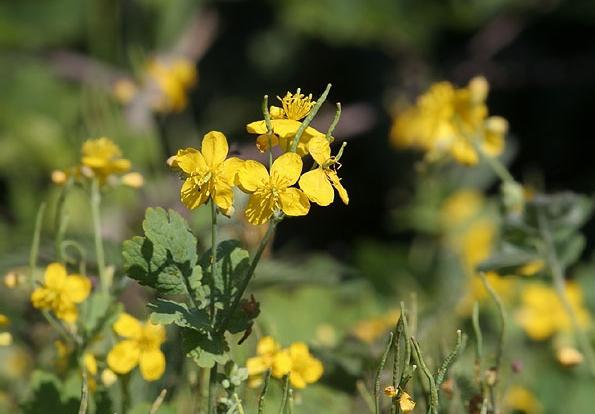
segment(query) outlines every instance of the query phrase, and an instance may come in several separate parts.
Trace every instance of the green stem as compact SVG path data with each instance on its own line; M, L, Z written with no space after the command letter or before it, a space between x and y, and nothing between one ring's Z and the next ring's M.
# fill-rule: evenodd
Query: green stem
M336 105L337 109L333 120L326 134L326 138L330 143L333 138L332 135L340 119L342 110L341 105L341 103L337 102Z
M81 371L82 375L81 394L81 399L79 409L79 414L86 414L88 405L88 380L87 371L85 367L82 358L82 354L79 358L79 364Z
M359 379L356 383L356 387L362 398L366 404L370 413L373 414L375 413L375 405L373 399L365 385L363 381Z
M127 414L130 407L130 391L129 387L130 375L126 374L121 376L119 381L120 385L120 392L121 396L120 405L120 414Z
M31 287L35 289L36 283L36 276L37 262L39 251L40 240L42 224L43 224L43 218L46 206L45 202L40 205L37 213L36 218L33 236L29 258L30 275L30 279Z
M289 383L289 375L285 375L284 379L283 394L283 395L279 411L279 414L284 414L288 399L289 395L290 384Z
M494 157L487 154L485 152L481 146L477 144L475 140L469 140L480 155L482 160L484 160L492 170L500 179L503 183L516 184L516 181L512 175L508 170L497 157Z
M94 237L96 256L101 288L104 293L109 293L111 282L108 278L105 266L105 257L101 234L101 219L100 215L101 195L98 178L94 178L92 181L91 192L91 210L93 223Z
M456 344L454 348L445 359L442 364L437 373L435 378L436 386L439 387L443 383L446 378L448 371L460 353L462 349L464 342L462 332L461 330L457 330L457 340Z
M156 414L163 403L167 394L167 389L164 388L153 403L150 409L149 414Z
M374 387L374 391L375 413L380 414L380 389L381 375L383 370L389 353L393 343L394 334L390 331L388 341L383 353L379 366L376 372Z
M502 301L496 292L487 279L485 273L481 272L479 274L482 280L484 286L495 303L497 307L500 321L500 329L499 338L497 346L495 362L494 369L497 375L499 372L503 355L506 333L506 312Z
M396 325L394 333L393 345L394 351L393 359L392 376L392 384L395 389L398 389L400 381L398 373L399 369L401 354L401 350L400 343L403 332L403 326L402 319L404 315L401 315ZM396 414L399 406L396 397L392 402L390 410L391 414ZM404 365L402 371L405 370L406 365ZM402 378L403 371L401 375Z
M271 375L271 371L272 370L268 369L265 375L264 384L259 396L258 403L258 414L263 414L264 412L265 400L267 391L269 386Z
M59 262L63 262L63 258L62 243L64 239L65 230L66 230L67 217L64 212L65 201L67 194L71 187L74 179L70 176L61 190L57 201L54 221L55 241L55 248L56 260Z
M434 377L426 364L418 342L414 337L411 337L411 340L413 348L413 355L417 365L419 366L426 377L428 381L430 389L430 403L428 409L428 414L437 414L439 409L438 393Z
M294 410L294 404L293 389L290 388L289 390L288 403L288 414L293 414Z
M211 278L212 282L211 291L211 299L210 303L211 317L213 321L215 321L216 315L215 302L213 299L215 290L215 286L217 265L217 208L213 198L211 197L210 203L211 209Z
M240 284L236 295L233 302L225 316L222 323L217 331L219 334L225 331L241 300L253 276L258 263L268 243L271 238L280 219L270 221L269 227L265 235L261 241L247 270Z
M215 412L216 408L215 400L216 396L216 390L218 366L215 362L215 365L211 368L210 373L209 379L208 400L207 414L212 414Z
M324 91L318 99L316 103L305 119L304 119L295 135L290 148L290 152L296 152L299 141L304 132L314 118L327 97L332 85L329 83Z
M585 356L591 375L595 377L595 357L589 340L585 333L579 325L578 318L568 296L566 289L564 275L564 271L558 258L549 224L542 210L538 210L538 216L539 228L545 243L546 255L554 287L570 320L577 340Z
M263 114L265 122L267 129L267 134L269 142L268 152L269 164L269 172L273 163L272 156L272 139L274 132L271 120L268 104L268 95L265 95L263 100L262 109Z
M472 320L472 324L475 337L475 367L477 380L481 387L482 379L482 366L483 344L483 338L480 325L479 318L479 306L477 302L475 302L473 307Z

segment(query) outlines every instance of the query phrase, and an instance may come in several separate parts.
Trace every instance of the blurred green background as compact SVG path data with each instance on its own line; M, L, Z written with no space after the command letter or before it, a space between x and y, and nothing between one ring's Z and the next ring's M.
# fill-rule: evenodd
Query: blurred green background
M352 199L348 207L338 203L329 208L313 208L307 218L284 221L274 243L284 262L264 263L257 287L270 286L278 275L285 275L284 290L264 291L259 299L275 313L263 311L262 323L286 341L320 337L320 324L332 323L335 344L357 319L384 312L414 288L426 304L450 285L442 279L450 267L436 271L433 254L432 224L441 201L452 189L468 185L494 191L494 180L481 169L451 171L441 184L417 179L416 154L395 152L388 143L388 133L395 110L437 80L449 80L462 86L473 76L483 74L490 81L489 111L510 120L508 159L517 178L545 184L546 189L592 192L595 172L588 143L595 105L595 2L588 0L287 0L265 1L117 0L1 0L0 5L0 273L26 263L37 209L44 200L49 200L49 218L58 193L50 179L52 171L76 164L84 139L106 135L114 139L147 181L142 190L119 189L105 199L105 234L110 262L119 263L120 241L138 233L145 207L158 205L184 211L178 199L178 179L165 166L165 159L179 148L198 146L203 133L213 129L224 131L239 156L255 157L254 138L245 132L245 123L261 118L262 95L276 96L297 88L317 96L329 82L334 84L328 102L342 102L343 116L334 136L349 143L342 159L341 177ZM187 108L177 113L155 114L141 102L123 107L112 95L117 79L140 79L147 58L179 53L190 56L198 71L197 85L189 91ZM542 366L538 395L556 412L562 412L556 394L567 378L545 355L528 356L528 366ZM330 364L328 384L351 393L362 367L349 365L354 350L348 348ZM68 201L69 235L90 241L87 200L74 194ZM279 322L293 317L284 304L291 299L305 307L319 307L319 313L295 321L289 326ZM572 403L579 407L590 399L588 381L574 387ZM327 103L315 124L325 130L335 110ZM42 260L52 260L51 242L42 243ZM588 247L593 247L595 225L587 224ZM443 292L437 310L455 302ZM331 399L339 412L347 406L338 395ZM142 309L142 300L125 298L131 308ZM204 230L204 216L194 216L195 229ZM52 233L53 220L47 220L44 231ZM515 343L525 344L521 332L516 332ZM297 289L294 282L306 279L306 287ZM313 405L330 397L323 391ZM415 215L405 207L418 206Z

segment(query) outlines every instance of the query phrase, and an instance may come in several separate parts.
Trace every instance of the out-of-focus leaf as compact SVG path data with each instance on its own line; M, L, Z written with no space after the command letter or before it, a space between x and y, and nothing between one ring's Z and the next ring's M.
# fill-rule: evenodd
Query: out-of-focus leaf
M24 414L36 414L59 413L69 414L78 412L79 404L78 399L69 398L63 395L64 393L63 385L57 377L52 374L41 371L35 371L32 376L30 383L31 395L21 406Z
M157 299L157 301L148 305L151 310L153 311L150 317L153 323L166 325L173 323L181 327L194 329L200 331L202 330L210 330L209 317L205 310L194 309L189 310L186 304L180 303L174 301L162 299Z
M229 347L223 335L213 335L209 333L201 333L193 329L183 328L182 333L182 346L185 353L189 357L200 367L209 368L215 365L215 363L224 364L230 359L228 353Z

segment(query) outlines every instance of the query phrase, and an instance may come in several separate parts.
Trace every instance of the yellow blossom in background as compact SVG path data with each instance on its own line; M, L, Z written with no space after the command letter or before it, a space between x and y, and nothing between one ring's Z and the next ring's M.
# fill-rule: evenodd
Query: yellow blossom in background
M584 361L584 357L582 353L575 348L571 346L562 346L557 350L556 355L557 359L561 365L568 367L572 367L580 364Z
M248 222L255 225L263 224L269 221L273 214L281 211L289 216L302 216L308 213L310 206L307 196L299 189L292 187L299 179L303 165L301 158L296 153L285 153L277 158L272 164L270 174L261 163L251 160L247 160L239 171L238 176L239 185L242 191L251 194L245 212Z
M506 393L504 399L504 403L509 410L515 410L523 412L525 414L540 414L543 410L540 403L532 392L525 388L520 386L512 386Z
M154 110L165 113L172 112L178 112L184 109L187 105L187 92L196 84L197 76L197 72L194 63L185 58L165 59L152 59L147 67L146 78L146 82L150 85L156 85L156 92L151 102Z
M529 337L535 340L544 340L559 332L569 332L572 328L571 320L567 313L554 288L544 283L536 282L525 285L521 293L521 306L516 315L517 321ZM566 292L570 303L577 317L577 321L582 329L590 324L590 316L583 303L583 296L582 291L579 285L569 281L566 285Z
M347 192L341 183L341 180L336 173L335 165L340 166L334 157L331 156L330 143L326 138L320 137L313 137L308 143L307 147L310 154L317 163L318 167L302 175L299 181L299 185L310 200L322 206L326 206L330 204L334 201L334 192L333 187L336 189L343 203L347 205L349 202L349 198Z
M278 97L283 107L270 106L271 123L273 132L278 138L269 137L265 134L268 132L265 120L256 121L248 124L246 127L248 133L260 135L257 141L257 148L263 152L269 148L269 138L272 146L279 145L283 151L288 151L291 145L293 138L296 134L301 124L300 120L307 116L316 102L312 100L312 95L305 96L298 88L295 94L288 92L283 98ZM324 137L326 135L309 126L304 131L297 148L297 153L302 156L308 153L307 144L312 137Z
M278 353L281 348L279 344L270 336L265 336L260 338L257 344L256 356L248 359L246 363L246 367L248 371L249 379L248 383L252 387L258 386L262 381L262 374L272 368L275 355Z
M2 327L6 326L10 324L10 319L5 315L0 313L0 327Z
M272 375L277 378L281 378L286 375L289 375L289 379L292 387L299 389L305 388L309 384L311 384L319 380L323 373L323 366L321 361L312 356L306 344L301 342L297 342L292 344L287 348L275 354L272 369Z
M323 368L322 363L311 354L306 343L298 342L292 344L287 348L281 349L280 345L270 336L265 336L258 341L257 348L257 356L248 359L246 365L249 377L249 386L254 387L260 385L262 376L267 370L271 370L273 378L282 378L288 374L292 387L300 389L304 388L308 385L318 381L323 373Z
M450 82L440 82L431 86L428 91L418 98L416 104L406 109L395 118L390 134L392 143L399 148L413 148L425 151L428 160L433 160L449 157L464 165L476 165L480 159L475 147L480 148L487 156L497 156L504 150L504 138L508 128L506 120L500 117L488 117L488 111L485 101L490 87L484 77L474 77L465 88L455 88Z
M0 346L8 346L12 344L13 340L11 333L7 332L1 332L0 335Z
M86 277L78 274L68 275L65 267L59 263L50 263L46 269L44 276L44 281L42 286L35 289L31 295L31 302L35 308L54 312L58 318L70 323L75 322L78 316L78 311L76 305L84 301L88 296L91 290L91 281Z
M384 334L395 326L400 316L400 310L396 309L388 311L385 315L378 317L357 322L351 331L351 334L362 341L366 342L370 344L376 341L377 338Z
M109 368L117 374L127 374L139 364L142 377L148 381L154 381L160 378L164 374L166 363L165 357L160 348L165 339L165 330L163 326L154 324L150 322L142 323L127 313L122 313L112 327L119 336L125 338L116 344L107 355L107 363Z
M82 147L82 155L81 162L83 167L89 168L98 179L103 183L109 175L125 173L130 169L131 165L129 160L122 158L122 153L119 147L110 139L105 136L100 138L87 140Z
M101 372L101 380L104 386L108 387L114 384L117 380L117 376L111 369L107 368Z
M233 188L238 170L243 165L243 161L235 157L227 158L228 152L228 144L225 135L218 131L212 131L203 136L201 151L191 148L179 150L172 163L173 167L178 168L185 174L186 178L181 188L181 200L187 208L193 209L205 203L212 198L217 206L227 212L233 205Z
M112 92L114 96L120 103L125 104L129 103L133 99L137 92L137 87L134 82L128 79L119 79L113 84L112 88Z
M399 400L399 405L402 412L405 413L412 412L415 407L416 403L415 402L409 394L403 391L400 393Z
M144 178L141 173L136 172L132 172L126 174L121 177L121 182L122 184L132 188L139 188L143 186L144 184Z

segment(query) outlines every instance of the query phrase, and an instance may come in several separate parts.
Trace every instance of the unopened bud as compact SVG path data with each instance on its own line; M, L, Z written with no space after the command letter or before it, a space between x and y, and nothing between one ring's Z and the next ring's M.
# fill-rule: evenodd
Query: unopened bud
M384 392L384 393L387 397L394 398L398 393L397 389L393 386L392 385L390 386L385 387Z
M132 172L126 174L121 177L121 183L132 188L138 188L142 187L144 183L144 179L143 177L140 173L136 172Z
M582 363L584 359L583 354L573 347L569 346L565 346L557 350L557 358L560 363L564 366L569 367L573 367Z

